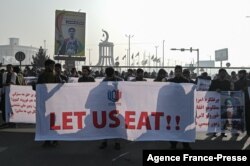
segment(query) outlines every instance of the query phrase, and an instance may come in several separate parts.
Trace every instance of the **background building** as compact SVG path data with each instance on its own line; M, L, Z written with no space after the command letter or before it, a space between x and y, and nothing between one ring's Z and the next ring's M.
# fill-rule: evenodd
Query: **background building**
M19 45L19 38L9 38L9 45L0 45L0 63L5 64L10 64L17 65L21 64L15 59L15 54L19 51L20 51L24 52L25 56L25 58L23 62L22 60L22 65L31 65L32 59L33 54L35 56L39 49L31 46L23 46Z

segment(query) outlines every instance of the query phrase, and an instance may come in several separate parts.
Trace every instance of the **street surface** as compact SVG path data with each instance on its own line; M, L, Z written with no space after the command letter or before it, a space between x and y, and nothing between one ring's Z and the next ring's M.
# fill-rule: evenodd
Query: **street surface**
M99 165L108 166L138 166L142 165L142 151L145 149L151 149L168 150L170 146L169 142L161 141L136 142L121 140L121 150L114 150L114 140L108 140L108 148L101 150L97 147L101 144L101 140L95 141L60 141L58 146L46 148L42 147L42 142L38 142L34 141L35 135L35 125L27 124L18 124L16 128L0 129L0 166L22 166L20 165L29 166L72 166L101 166ZM230 135L225 138L219 136L215 138L208 136L204 133L197 133L196 142L191 144L192 150L250 150L250 138L244 133L240 134L238 137ZM178 149L182 149L181 144L178 144Z

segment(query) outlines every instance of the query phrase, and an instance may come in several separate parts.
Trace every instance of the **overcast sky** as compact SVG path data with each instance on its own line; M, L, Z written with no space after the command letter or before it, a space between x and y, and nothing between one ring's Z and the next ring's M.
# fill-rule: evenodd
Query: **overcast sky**
M109 41L114 43L115 57L119 56L121 65L125 63L120 58L125 55L128 47L128 39L125 34L134 36L131 40L131 54L139 52L141 60L144 53L151 56L156 54L155 46L159 46L157 50L158 57L162 57L163 51L162 44L165 39L165 66L168 62L171 65L189 63L196 60L196 53L171 51L170 48L189 48L191 47L200 49L200 59L205 60L214 59L214 52L219 49L228 48L229 52L229 60L223 63L230 62L232 66L250 66L250 18L245 17L250 15L250 0L69 0L0 0L0 18L1 22L0 35L0 45L5 45L9 43L9 37L15 37L20 38L20 44L24 45L37 47L44 46L44 40L46 40L46 46L50 55L53 56L54 48L55 14L55 10L81 11L86 13L86 54L88 59L89 52L88 49L91 49L91 56L92 64L96 64L98 57L98 45L102 37L102 29L106 30L109 34ZM215 66L219 66L219 61Z

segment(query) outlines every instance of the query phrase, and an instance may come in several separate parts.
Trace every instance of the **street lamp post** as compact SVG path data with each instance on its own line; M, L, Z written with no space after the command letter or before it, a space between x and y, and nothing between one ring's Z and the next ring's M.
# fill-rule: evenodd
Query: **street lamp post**
M183 51L181 52L187 51L191 51L189 52L196 51L197 53L197 76L199 76L199 49L193 49L191 46L189 49L181 48L179 49L175 48L171 48L172 51Z
M155 46L156 52L156 67L158 62L157 54L157 50L158 46Z
M93 49L88 49L89 53L89 66L91 65L90 62L91 64L90 56L91 58L90 54L91 56L91 50Z
M165 40L163 40L163 51L162 49L163 53L162 61L162 65L164 68L164 46Z
M128 37L128 66L130 66L130 39L135 35L126 35L124 36Z
M128 49L125 49L126 51L125 64L127 67L128 65Z

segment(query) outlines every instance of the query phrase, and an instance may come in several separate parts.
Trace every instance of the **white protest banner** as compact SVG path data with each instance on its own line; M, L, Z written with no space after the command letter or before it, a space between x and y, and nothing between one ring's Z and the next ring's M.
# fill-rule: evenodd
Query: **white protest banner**
M9 87L7 87L5 97L6 95L6 117L7 121L11 122L20 123L18 122L25 123L35 123L36 121L36 93L32 88L31 86L18 86L12 85Z
M199 91L208 91L211 84L211 80L209 80L199 78L198 77L197 86L196 90Z
M77 83L79 78L77 77L69 77L68 79L68 83Z
M127 81L131 81L132 80L136 78L134 77L128 77Z
M220 94L216 92L210 91L196 91L196 131L199 132L219 132L221 131L221 127L220 123L221 119L220 108Z
M120 138L139 141L148 140L168 140L186 142L195 142L194 105L194 95L195 85L186 83L182 84L157 82L100 82L102 83L94 82L96 83L72 84L46 84L37 86L37 115L36 136L35 140L91 140L115 138Z
M38 77L32 77L34 76L30 77L24 77L26 84L29 85L35 84L37 81Z
M95 82L102 82L105 77L96 77L95 80Z

